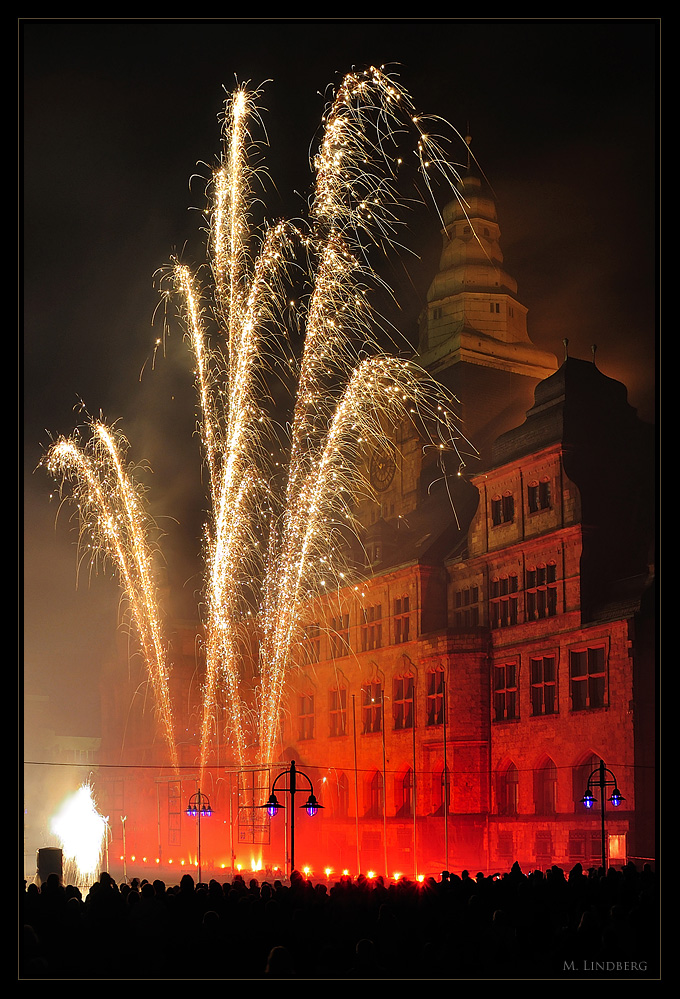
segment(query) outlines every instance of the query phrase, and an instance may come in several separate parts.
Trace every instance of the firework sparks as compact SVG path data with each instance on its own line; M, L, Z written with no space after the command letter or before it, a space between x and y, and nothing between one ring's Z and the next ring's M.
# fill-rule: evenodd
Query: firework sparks
M45 461L48 471L65 486L67 480L72 484L71 499L77 506L80 519L80 550L95 559L100 556L114 562L140 639L142 653L154 694L154 699L168 747L172 766L176 769L178 765L166 654L162 638L153 569L158 550L153 539L155 527L145 507L142 490L133 481L124 466L125 441L102 423L94 420L91 424L91 438L85 450L73 439L61 438L48 450Z
M284 682L289 668L303 602L319 592L330 567L339 583L338 541L344 526L353 525L352 502L359 494L371 495L371 488L361 472L361 443L370 440L391 447L385 430L416 409L420 419L454 450L462 436L456 428L450 399L448 408L439 405L443 390L413 364L378 354L361 359L361 355L378 350L374 332L380 325L367 307L363 289L375 276L367 263L366 239L389 243L395 229L399 202L394 185L395 160L387 152L405 119L419 128L418 154L423 169L433 164L445 174L450 170L434 139L423 133L406 94L381 72L375 69L345 77L326 116L323 140L314 162L318 179L311 210L313 232L308 244L315 261L314 284L306 316L304 348L290 435L288 478L283 510L272 538L264 595L261 676L260 761L267 766L274 760Z
M91 786L85 782L75 793L66 798L50 821L51 831L61 842L64 859L74 864L78 875L83 881L96 876L104 848L106 833L106 819L98 813L94 800Z
M206 674L204 679L200 759L201 770L208 763L218 693L224 694L228 715L227 732L239 762L245 764L245 724L239 685L243 644L241 623L248 609L246 593L252 594L253 583L261 574L261 538L267 533L263 514L269 502L266 468L268 460L269 419L261 404L267 393L264 379L266 358L271 355L271 329L280 329L279 313L285 299L283 278L290 255L290 228L283 224L268 228L254 257L249 222L252 195L248 121L256 112L254 95L238 89L227 102L225 113L225 152L221 166L214 174L210 249L214 288L211 324L218 332L218 348L210 349L200 292L188 268L176 262L174 270L175 286L183 300L183 320L196 362L197 385L202 416L201 433L211 492L211 519L206 529L205 552L206 578Z
M398 214L396 138L404 129L415 129L418 162L429 189L431 172L439 172L452 184L459 177L405 94L392 78L375 68L345 76L325 117L322 141L313 163L317 177L307 231L284 222L257 233L253 230L254 178L251 131L259 95L239 87L225 103L223 156L211 182L209 257L213 283L207 295L189 268L175 260L170 271L171 291L180 298L182 320L195 360L204 458L207 469L211 507L205 534L206 667L202 695L200 768L210 763L218 699L224 698L228 716L226 734L241 765L247 761L247 711L241 691L244 634L242 622L259 609L260 651L258 742L260 762L267 766L274 760L283 690L299 631L301 603L315 596L330 568L340 585L341 541L348 527L356 529L353 500L372 491L362 472L362 443L390 445L386 429L409 414L444 448L457 452L462 436L455 425L452 399L441 400L442 389L411 362L381 355L377 340L381 322L369 307L366 292L378 279L368 262L370 243L385 249L395 244ZM127 480L114 438L101 424L93 424L93 451L87 454L73 441L59 441L48 454L49 471L73 479L83 525L92 533L93 544L115 560L131 603L165 733L176 765L166 667L154 599L148 526L135 487ZM305 338L288 436L285 484L280 490L271 464L277 438L268 410L270 378L276 364L291 356L283 317L291 265L302 252L312 290L297 317Z

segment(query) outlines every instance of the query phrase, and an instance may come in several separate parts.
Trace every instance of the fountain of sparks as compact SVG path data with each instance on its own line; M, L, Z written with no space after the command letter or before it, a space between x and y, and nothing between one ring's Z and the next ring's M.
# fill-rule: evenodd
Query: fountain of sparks
M440 406L442 389L411 363L381 354L376 339L377 320L368 307L365 292L375 275L367 263L365 240L391 242L399 201L394 183L396 160L388 151L405 122L418 130L418 153L425 178L432 167L456 180L434 137L427 136L404 91L378 69L346 76L326 114L322 143L315 161L316 181L308 232L283 223L266 231L255 257L251 258L252 169L249 158L249 121L256 116L255 95L238 88L226 105L224 156L213 180L211 252L215 307L213 321L223 335L224 351L209 352L199 294L187 269L177 265L174 278L183 298L184 321L196 360L204 453L211 485L212 513L206 548L208 608L201 765L207 763L210 727L219 685L226 695L239 763L244 753L239 694L239 609L249 577L261 578L259 726L259 763L268 767L274 759L281 701L298 631L301 606L319 589L319 567L341 566L337 544L352 518L352 498L371 489L361 475L361 441L385 441L384 427L415 411L450 449L462 438L454 426L452 401ZM287 480L282 496L269 489L273 470L266 466L271 429L260 401L266 394L264 359L276 355L285 336L281 309L293 245L302 246L310 262L311 291L303 317L304 343L289 436ZM259 539L268 533L269 541L265 564ZM263 525L260 513L272 508L271 523Z
M45 461L49 473L61 480L62 492L68 482L72 485L70 499L77 505L80 521L80 552L112 562L115 566L135 624L154 697L154 701L169 752L171 765L176 769L178 765L172 706L169 692L166 650L162 637L154 574L154 562L158 555L155 527L145 507L143 491L125 468L126 440L98 420L90 423L91 438L84 448L74 440L61 438L48 450Z
M57 812L50 821L51 832L60 840L64 859L69 867L73 867L77 883L83 884L96 877L103 854L107 832L106 819L98 813L93 796L92 787L87 783L83 783L79 789L64 800Z
M353 498L372 493L361 471L362 442L389 444L385 428L412 414L440 450L455 450L464 439L455 425L454 401L414 363L381 353L377 336L382 324L368 304L367 292L378 280L367 259L371 242L382 251L394 246L400 200L396 187L397 137L404 129L415 129L420 169L428 187L431 172L440 172L455 192L456 172L394 79L373 68L346 75L326 113L321 145L314 161L316 181L307 228L286 222L253 232L255 166L251 126L258 120L257 94L239 87L225 103L223 156L212 178L209 255L213 283L207 294L188 267L174 260L166 295L178 294L183 325L195 358L203 454L208 475L210 511L205 533L205 677L203 682L200 771L210 762L218 698L227 706L227 735L239 765L246 763L248 737L258 739L260 765L269 766L275 760L281 702L299 631L301 607L319 591L331 566L341 586L341 539L354 528ZM133 532L135 507L118 481L110 482L110 450L102 467L72 441L61 441L48 453L49 468L73 476L81 514L105 553L114 557L132 604L159 710L171 745L172 715L152 593L142 582L148 557L144 531ZM286 290L301 255L311 290L296 319L304 338L288 435L285 483L281 488L271 458L280 442L269 409L268 377L291 357L285 318ZM256 611L259 622L259 731L246 733L248 710L242 701L243 620ZM100 423L93 425L95 443L103 439Z

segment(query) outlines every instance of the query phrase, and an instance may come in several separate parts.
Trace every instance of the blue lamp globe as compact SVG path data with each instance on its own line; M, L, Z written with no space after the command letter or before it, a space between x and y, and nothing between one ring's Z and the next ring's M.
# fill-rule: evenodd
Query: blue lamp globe
M309 797L305 805L303 806L306 810L308 815L312 817L317 814L319 808L321 807L318 802L314 794L310 793Z

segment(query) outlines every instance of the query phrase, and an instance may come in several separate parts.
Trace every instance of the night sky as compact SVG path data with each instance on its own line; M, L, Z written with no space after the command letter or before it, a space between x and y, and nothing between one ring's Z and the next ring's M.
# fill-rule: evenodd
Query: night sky
M24 451L24 634L25 692L50 695L57 732L97 736L99 729L98 670L114 639L119 590L110 579L90 578L85 567L76 588L76 535L65 510L57 521L52 480L37 466L52 437L70 433L83 419L74 407L82 400L88 412L119 423L132 444L131 458L148 461L151 508L166 530L165 549L179 613L191 614L200 582L200 530L203 499L191 357L175 323L164 354L152 365L153 343L163 333L153 273L183 247L187 261L202 262L203 181L220 148L218 115L235 80L261 84L269 144L266 157L272 181L265 193L268 218L301 214L312 181L308 161L325 103L324 91L352 67L392 65L420 111L441 116L473 140L472 147L496 194L505 263L529 312L529 332L535 344L563 357L565 336L574 356L587 357L596 343L599 369L627 384L630 401L644 420L655 421L657 255L658 23L653 20L447 20L424 21L21 21L19 28L20 80L20 205L22 438ZM406 239L415 253L389 274L402 308L404 332L411 336L439 255L440 235L435 213L414 212Z

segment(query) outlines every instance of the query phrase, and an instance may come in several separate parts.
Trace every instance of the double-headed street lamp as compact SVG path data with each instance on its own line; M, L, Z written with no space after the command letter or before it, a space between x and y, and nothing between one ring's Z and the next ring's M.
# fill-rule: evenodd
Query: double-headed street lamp
M311 779L303 772L296 769L295 762L291 761L290 767L278 775L274 781L268 801L262 807L266 809L269 816L274 817L282 806L276 796L276 787L279 782L288 778L287 786L280 788L285 792L289 793L291 797L290 820L290 873L295 869L294 856L295 841L294 836L294 798L297 791L297 778L302 777L308 782L310 791L307 801L302 806L312 818L322 806L318 801L313 792L313 785Z
M190 798L186 811L186 815L191 818L197 818L198 842L198 882L201 883L201 817L211 817L212 811L208 797L199 790Z
M599 766L592 771L588 779L586 791L582 799L583 805L588 809L593 808L595 801L593 790L599 786L600 791L601 811L601 840L602 868L606 869L605 807L606 803L606 788L610 786L614 788L609 799L613 807L618 807L625 799L620 793L615 776L610 770L605 767L604 762L600 760Z

